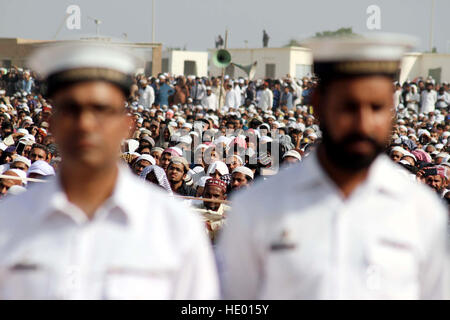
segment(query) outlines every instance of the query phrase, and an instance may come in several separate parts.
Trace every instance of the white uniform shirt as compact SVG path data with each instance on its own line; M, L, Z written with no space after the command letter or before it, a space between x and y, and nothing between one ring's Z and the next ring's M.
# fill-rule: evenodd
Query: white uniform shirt
M139 89L138 93L140 97L139 98L138 104L142 105L145 107L151 108L155 100L155 95L153 87L149 85L147 85L145 89L141 88Z
M273 105L273 94L271 90L267 88L266 90L261 91L261 95L259 100L258 103L258 107L262 109L264 112L271 109Z
M434 112L435 108L435 105L437 101L437 93L434 89L429 92L425 89L421 94L422 103L421 104L421 113L425 113Z
M426 299L442 298L444 287L449 284L444 282L447 211L438 198L427 187L419 185L402 175L387 156L380 156L372 166L367 180L355 190L349 198L344 200L339 190L318 164L317 156L314 151L300 164L289 167L267 181L258 183L249 190L237 195L219 242L219 268L222 278L223 291L226 299Z
M121 167L114 193L96 213L90 222L81 210L69 202L56 178L45 184L34 186L24 194L7 200L0 205L0 299L218 299L218 279L212 250L199 219L182 204L148 184L135 178L128 169Z

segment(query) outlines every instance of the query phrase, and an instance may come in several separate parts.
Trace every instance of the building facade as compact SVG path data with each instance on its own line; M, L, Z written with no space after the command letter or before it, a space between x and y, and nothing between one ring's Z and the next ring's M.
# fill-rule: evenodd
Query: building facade
M403 58L400 76L400 82L402 83L407 80L411 81L420 77L425 79L430 75L437 83L450 82L450 54L428 53L407 53Z
M208 52L204 51L167 50L162 53L162 71L163 73L167 72L176 75L182 75L186 76L191 75L201 77L208 76Z
M42 45L59 42L62 41L37 40L14 38L0 38L0 66L8 68L12 66L16 66L20 68L27 68L26 62L33 50ZM161 72L161 59L162 43L140 43L118 42L109 38L87 38L85 39L79 39L84 41L95 40L104 41L104 42L126 47L126 48L131 50L136 56L140 58L140 63L138 66L140 72L144 72L148 75L156 75ZM150 61L155 61L155 64L148 62Z
M244 66L252 65L256 61L257 63L255 79L272 78L283 78L288 74L294 77L300 78L306 76L310 76L312 72L312 54L310 49L301 47L284 47L280 48L251 48L227 49L230 53L232 58L232 62ZM225 69L225 74L233 78L240 77L248 77L244 71L237 67L230 65ZM217 50L210 50L209 67L209 76L217 76L221 75L222 69L214 65L212 61L212 57Z

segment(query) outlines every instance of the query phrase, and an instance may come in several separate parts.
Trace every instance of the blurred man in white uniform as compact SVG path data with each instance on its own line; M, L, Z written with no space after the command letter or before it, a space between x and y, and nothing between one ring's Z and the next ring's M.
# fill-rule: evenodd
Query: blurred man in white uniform
M127 137L132 122L124 107L131 83L130 75L135 71L134 58L121 49L91 44L74 43L45 48L35 54L30 62L31 67L47 79L48 97L52 99L55 110L50 127L62 154L59 175L45 183L33 186L24 194L7 200L0 205L0 299L213 299L218 297L218 282L213 256L200 221L184 206L149 184L144 184L118 162L121 141Z
M258 184L249 191L237 195L219 243L219 253L224 296L228 299L439 299L444 298L445 280L447 211L436 195L426 188L403 176L396 166L383 152L389 141L394 113L392 89L392 78L397 71L402 54L408 46L408 40L375 37L364 39L331 39L310 41L315 61L314 69L321 82L313 97L314 110L319 120L323 137L322 143L301 163L285 169L269 181Z

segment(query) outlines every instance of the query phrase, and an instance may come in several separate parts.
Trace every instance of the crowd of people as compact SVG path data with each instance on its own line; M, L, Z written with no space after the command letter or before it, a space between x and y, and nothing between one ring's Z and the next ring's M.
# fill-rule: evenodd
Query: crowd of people
M280 170L307 157L322 136L320 125L314 116L311 97L318 80L314 77L271 79L251 81L245 78L215 77L176 76L165 73L152 78L137 73L126 106L127 112L133 117L134 125L130 130L129 138L123 142L121 158L137 176L159 186L171 195L184 197L203 214L212 240L226 219L227 199L241 189L250 187L255 180L269 179ZM45 87L32 71L15 68L1 68L0 93L0 173L0 196L14 195L24 192L29 185L38 183L32 178L42 179L57 172L61 158L49 128L53 111L51 101L44 99ZM437 83L430 77L393 84L394 106L397 110L391 142L385 151L404 174L421 183L427 184L445 200L450 201L448 187L450 164L450 147L449 82Z
M400 299L441 299L448 296L448 184L450 167L448 98L449 84L429 77L395 82L402 55L413 47L411 39L401 36L390 39L375 35L364 38L311 39L307 44L314 56L314 76L251 80L244 78L179 76L163 73L153 77L137 73L134 56L119 46L81 41L44 46L31 55L27 69L1 69L0 104L0 209L0 295L2 299L133 299Z

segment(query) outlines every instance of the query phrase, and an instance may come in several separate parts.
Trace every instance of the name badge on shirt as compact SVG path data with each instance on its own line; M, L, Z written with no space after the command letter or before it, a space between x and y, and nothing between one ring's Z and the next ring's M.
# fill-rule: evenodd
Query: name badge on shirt
M281 234L280 239L270 245L270 250L273 251L288 250L292 250L296 248L297 244L289 239L289 233L287 230L283 230Z

